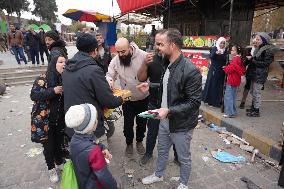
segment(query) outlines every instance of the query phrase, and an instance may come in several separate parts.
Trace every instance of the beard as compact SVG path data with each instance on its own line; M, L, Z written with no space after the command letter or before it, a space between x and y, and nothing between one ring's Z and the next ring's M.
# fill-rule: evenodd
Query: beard
M126 67L129 67L131 63L132 54L131 56L130 52L128 55L123 56L119 56L120 64Z

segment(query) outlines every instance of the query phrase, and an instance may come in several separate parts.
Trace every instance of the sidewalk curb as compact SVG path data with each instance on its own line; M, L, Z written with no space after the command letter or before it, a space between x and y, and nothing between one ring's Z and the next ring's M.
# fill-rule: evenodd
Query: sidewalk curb
M278 147L277 142L264 136L254 133L252 130L248 129L239 128L237 125L233 124L227 119L227 120L218 115L213 111L208 109L202 105L201 104L200 111L206 121L211 122L221 127L226 127L227 131L231 132L240 137L243 138L253 146L259 149L261 153L279 162L280 160L281 154L281 150L279 146Z

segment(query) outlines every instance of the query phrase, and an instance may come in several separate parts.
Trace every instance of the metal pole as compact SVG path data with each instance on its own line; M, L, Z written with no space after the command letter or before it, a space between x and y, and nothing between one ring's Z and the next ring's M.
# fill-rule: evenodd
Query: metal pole
M229 26L229 35L231 40L232 35L231 34L232 28L232 24L233 10L233 6L234 0L231 0L230 11Z

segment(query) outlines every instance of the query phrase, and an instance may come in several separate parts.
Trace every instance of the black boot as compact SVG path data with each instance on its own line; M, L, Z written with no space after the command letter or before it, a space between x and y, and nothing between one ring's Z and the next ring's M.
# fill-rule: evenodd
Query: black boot
M247 113L247 116L252 117L260 117L259 110L259 108L254 108L252 111Z
M243 94L243 95L240 106L239 107L240 109L244 109L247 96L249 92L249 90L248 89L244 89Z
M241 102L239 107L240 109L244 109L245 105L245 103L243 102Z
M247 114L248 113L253 111L254 107L253 103L252 101L251 107L248 109L246 109Z

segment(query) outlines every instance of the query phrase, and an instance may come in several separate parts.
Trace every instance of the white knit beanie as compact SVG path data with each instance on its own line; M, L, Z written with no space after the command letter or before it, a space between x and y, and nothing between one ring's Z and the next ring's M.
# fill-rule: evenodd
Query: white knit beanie
M97 119L97 111L95 107L91 104L80 104L82 105L77 105L71 106L68 110L65 115L65 122L67 127L72 128L73 128L76 133L84 134L88 133L96 127L98 122Z

